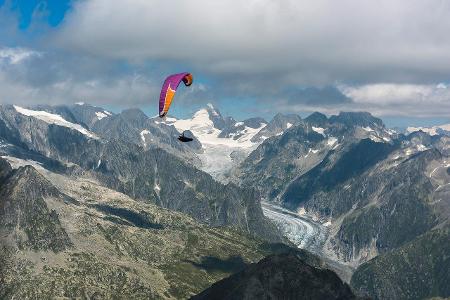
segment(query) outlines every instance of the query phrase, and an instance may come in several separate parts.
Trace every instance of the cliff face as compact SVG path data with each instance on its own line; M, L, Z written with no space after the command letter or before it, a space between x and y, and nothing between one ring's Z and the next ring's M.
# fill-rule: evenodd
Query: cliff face
M7 179L2 181L0 191L0 227L2 230L2 241L7 244L13 244L22 250L50 250L57 252L70 248L72 244L67 234L61 225L58 216L54 210L49 209L44 199L47 198L55 198L66 202L68 198L63 195L47 180L41 175L31 166L26 166L10 172ZM5 161L2 159L2 170L5 170Z

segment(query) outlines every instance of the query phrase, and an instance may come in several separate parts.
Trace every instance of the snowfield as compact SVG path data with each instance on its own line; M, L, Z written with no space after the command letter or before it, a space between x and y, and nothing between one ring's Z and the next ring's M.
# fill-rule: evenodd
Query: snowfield
M202 164L202 170L210 174L219 181L226 182L226 178L232 168L250 154L260 143L251 142L251 139L262 129L267 125L263 124L257 129L245 126L245 128L227 138L219 137L221 130L215 127L211 117L216 117L219 115L210 104L208 106L212 111L211 116L207 109L202 109L195 113L191 119L183 119L167 118L163 121L154 121L158 123L163 122L168 125L173 125L180 133L189 129L202 145L203 153L198 154ZM243 125L243 121L234 124L235 127Z
M75 130L89 137L89 138L93 138L97 139L98 137L94 134L85 128L78 124L72 123L66 120L59 115L50 113L45 111L37 111L24 108L14 105L15 110L22 115L34 117L47 123L65 127Z

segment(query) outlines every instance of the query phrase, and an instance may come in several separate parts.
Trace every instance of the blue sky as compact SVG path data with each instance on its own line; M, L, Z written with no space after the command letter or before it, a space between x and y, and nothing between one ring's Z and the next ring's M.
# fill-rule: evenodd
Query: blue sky
M256 0L244 4L237 0L218 1L194 0L179 0L172 2L157 0L140 1L100 0L69 1L65 0L37 1L0 0L0 103L18 103L29 105L40 103L67 104L81 101L118 110L128 107L141 107L148 115L155 115L160 86L166 75L182 71L194 73L194 86L180 89L172 113L184 118L207 103L213 103L226 115L231 115L237 119L259 116L269 119L276 113L297 113L304 117L314 111L333 114L343 111L368 111L385 120L390 126L432 125L450 122L450 3L440 0L394 1L380 0L377 4L352 0L345 0L341 3L329 0Z
M28 0L24 1L16 0L8 1L7 6L9 6L12 13L16 13L18 18L18 27L23 30L27 29L29 27L35 13L38 12L42 13L45 16L42 18L49 26L57 26L64 18L65 14L70 7L72 1L68 0L49 0L45 1L35 0ZM0 1L0 5L5 5L5 0Z

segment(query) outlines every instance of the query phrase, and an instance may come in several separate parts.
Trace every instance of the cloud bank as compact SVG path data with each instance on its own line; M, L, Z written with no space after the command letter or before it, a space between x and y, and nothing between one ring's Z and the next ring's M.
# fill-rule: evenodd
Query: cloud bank
M450 2L443 0L390 0L369 1L346 0L339 1L273 0L228 1L186 0L173 1L155 0L85 0L75 2L60 25L48 32L36 46L37 50L4 47L0 55L0 101L47 102L64 103L82 101L99 104L109 103L133 106L144 105L158 98L160 85L165 75L182 70L190 70L201 85L179 96L190 105L224 99L239 102L247 99L262 104L254 109L288 112L307 112L316 110L333 113L343 110L368 110L380 116L442 117L450 114L450 93L448 89L450 69Z

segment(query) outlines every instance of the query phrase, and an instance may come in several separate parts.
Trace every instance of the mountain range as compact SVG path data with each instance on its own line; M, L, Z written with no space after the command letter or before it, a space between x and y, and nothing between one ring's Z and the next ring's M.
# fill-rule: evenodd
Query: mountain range
M118 294L133 298L188 298L228 275L232 275L198 295L198 299L215 298L225 289L236 291L227 298L262 295L293 295L316 298L342 293L342 299L365 295L377 299L420 299L437 296L449 297L449 270L450 162L450 138L442 131L412 130L407 136L387 128L381 120L365 112L344 112L330 117L317 112L303 119L299 116L278 114L269 122L259 117L240 121L224 116L212 105L208 105L188 119L166 118L150 118L137 108L116 113L80 102L74 105L25 107L10 105L0 105L0 231L3 250L0 256L0 298L72 297L105 298ZM193 143L180 143L176 138L184 130L194 137ZM307 236L291 230L308 230L312 225L321 236ZM309 287L329 286L318 295ZM315 253L292 251L293 245ZM278 282L272 290L264 288L273 281ZM337 272L350 286L343 283L332 271ZM255 281L260 272L268 275ZM278 212L266 210L279 205ZM297 226L286 226L286 219ZM275 294L281 288L286 294Z

